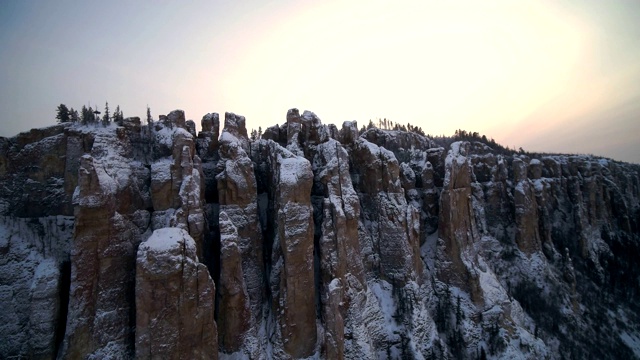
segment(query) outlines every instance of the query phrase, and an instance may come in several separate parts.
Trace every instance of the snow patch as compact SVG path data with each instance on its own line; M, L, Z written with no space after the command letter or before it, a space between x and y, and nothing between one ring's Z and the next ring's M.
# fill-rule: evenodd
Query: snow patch
M185 230L178 228L163 228L154 231L150 238L141 245L150 250L161 252L169 251L174 248L181 247L183 238L186 246L195 248L195 244L193 240Z
M620 336L621 340L632 350L636 357L640 358L640 335L636 334L630 334L626 332L624 332L620 334Z
M384 328L386 329L389 338L393 337L394 333L399 331L398 325L394 318L396 311L396 305L393 296L392 290L393 288L391 284L381 279L380 281L372 282L370 286L373 293L376 297L380 306L380 309L384 317L385 324Z

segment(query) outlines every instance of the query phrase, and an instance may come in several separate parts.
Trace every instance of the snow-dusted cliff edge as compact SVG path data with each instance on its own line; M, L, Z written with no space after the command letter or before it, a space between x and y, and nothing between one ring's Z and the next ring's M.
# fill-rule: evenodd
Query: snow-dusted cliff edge
M221 132L218 113L204 115L201 132L177 110L147 127L135 117L105 128L62 124L0 140L0 357L40 359L204 358L441 359L640 358L640 166L587 156L501 154L480 142L456 142L443 148L433 139L401 131L371 129L361 134L354 122L344 122L342 129L322 124L315 114L291 109L285 124L267 129L261 140L249 140L244 118L227 112Z

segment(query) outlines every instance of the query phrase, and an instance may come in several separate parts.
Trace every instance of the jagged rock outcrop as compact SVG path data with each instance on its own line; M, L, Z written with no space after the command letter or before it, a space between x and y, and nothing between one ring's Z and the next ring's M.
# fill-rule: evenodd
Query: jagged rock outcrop
M10 139L2 138L0 142L0 181L3 185L0 189L0 215L27 217L39 217L61 215L69 216L74 214L71 199L75 186L74 180L77 175L77 168L67 168L66 156L74 156L78 159L82 153L74 152L76 145L82 146L82 140L92 141L88 139L78 139L68 124L61 124L42 129L34 129Z
M314 186L322 202L317 211L322 213L321 232L317 250L320 264L320 299L322 306L322 317L325 323L324 350L327 359L343 359L345 354L344 345L345 318L349 309L344 305L353 302L347 296L352 292L361 292L366 289L366 284L361 256L358 229L360 214L360 205L358 197L352 185L349 170L349 159L347 151L336 140L332 139L319 145L313 162L314 168Z
M252 325L251 306L243 268L243 256L239 246L240 240L237 229L226 213L222 211L219 216L220 222L221 249L220 254L220 282L218 286L220 299L219 304L219 312L223 314L218 321L220 351L227 353L233 353L239 351L244 343L246 334Z
M134 352L129 339L132 334L131 324L135 321L131 317L133 305L129 299L134 290L135 254L140 238L138 228L124 216L116 211L118 204L116 197L121 191L122 184L108 174L105 168L90 155L84 155L81 159L78 181L78 187L73 199L76 205L74 238L71 249L71 283L69 309L63 352L64 357L77 358L87 356L103 357L108 355L126 357Z
M108 126L64 124L0 139L0 340L0 353L6 358L216 358L288 359L312 357L325 359L476 358L484 354L491 358L638 358L640 310L633 300L640 294L640 166L589 156L516 153L473 134L431 138L414 131L371 129L359 131L355 121L324 125L315 113L290 109L284 124L266 129L261 139L249 140L244 117L226 112L223 131L217 113L205 114L197 137L194 123L179 109L146 125L134 116Z
M242 146L249 143L244 126L244 118L227 112L225 119L225 126L220 138L219 147L220 159L218 163L219 173L216 177L220 210L221 256L220 274L223 285L220 297L221 310L227 308L232 311L227 318L221 322L221 347L226 352L232 353L240 350L245 332L251 328L250 340L247 340L248 351L257 356L262 350L259 346L255 346L259 323L262 317L262 309L265 293L263 242L258 213L257 188L253 164ZM243 275L232 283L223 277L230 275ZM245 305L249 305L250 315L245 313ZM233 236L234 246L223 239L230 240ZM227 255L226 251L234 252Z
M215 286L205 265L199 262L196 252L196 244L186 231L177 228L156 229L150 238L141 243L137 252L135 283L136 328L135 335L135 358L140 359L217 359L218 352L216 324L214 320L215 294Z
M472 182L476 180L470 162L467 157L469 149L469 142L457 142L452 144L451 149L446 159L446 175L440 200L440 219L438 236L443 242L440 248L444 254L439 263L439 276L447 283L451 283L469 290L473 288L468 286L476 283L478 279L472 279L473 273L470 268L469 264L475 256L473 244L480 240L480 234L477 226L476 211L474 211Z
M280 314L277 320L279 324L278 335L285 353L294 358L308 357L315 351L317 336L316 329L314 271L313 261L314 237L313 213L310 197L313 180L313 175L309 161L271 142L269 146L269 162L272 170L271 181L275 190L273 196L275 219L275 231L271 259L272 267L270 279L271 292L273 296L274 314Z
M357 122L353 121L344 121L341 129L339 133L339 140L342 144L346 146L353 145L358 138L359 132L357 126Z
M162 156L154 161L151 165L151 199L154 211L152 218L152 228L156 229L170 226L183 228L189 232L196 242L199 256L203 256L204 233L206 226L206 220L204 208L204 177L201 161L195 150L195 144L193 136L181 127L174 128L164 128L156 132L155 141L168 149L159 153L163 155L170 151L171 156Z
M420 226L415 223L419 216L415 208L407 204L399 177L399 165L393 153L366 140L360 138L355 144L351 155L352 171L352 178L360 197L361 206L364 211L364 226L370 235L371 243L363 244L365 249L363 255L369 270L377 273L383 278L395 284L403 285L409 280L421 279L422 273L422 265L419 259L419 243L412 233L413 229ZM418 268L414 268L414 264L418 264Z
M245 152L249 152L249 141L246 126L246 121L244 116L234 114L234 113L227 112L225 115L225 122L224 129L231 135L239 142L242 148Z
M534 188L527 176L527 164L522 160L516 157L512 164L514 172L514 182L516 185L514 189L515 220L516 222L516 242L520 250L526 254L530 254L541 249L541 244L538 225L538 208L536 200Z
M219 159L218 150L218 143L220 124L219 115L216 113L209 113L204 115L201 121L201 129L196 140L196 145L197 153L202 161L202 166L205 194L205 202L210 203L217 202L217 185L215 181L217 160Z

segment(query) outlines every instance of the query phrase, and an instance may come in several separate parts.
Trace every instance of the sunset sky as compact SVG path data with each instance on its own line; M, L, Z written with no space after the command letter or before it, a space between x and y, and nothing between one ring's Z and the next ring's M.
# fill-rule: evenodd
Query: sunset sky
M314 111L326 123L342 124L344 120L357 120L360 125L378 117L420 126L426 133L452 135L457 128L482 133L504 145L533 151L591 153L640 164L640 0L437 1L118 1L31 1L7 0L0 2L0 136L11 136L26 130L55 123L55 108L61 103L79 109L83 105L121 107L125 116L144 116L148 103L155 118L179 107L198 124L205 113L230 111L246 116L249 129L284 123L288 108Z

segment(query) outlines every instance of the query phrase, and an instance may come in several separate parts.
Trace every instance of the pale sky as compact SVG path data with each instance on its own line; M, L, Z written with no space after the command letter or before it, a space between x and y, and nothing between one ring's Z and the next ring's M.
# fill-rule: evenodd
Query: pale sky
M70 1L2 0L0 8L0 136L13 136L19 132L55 123L55 108L61 103L79 109L83 104L101 108L107 100L113 110L118 103L126 116L145 116L147 103L154 117L179 108L198 124L205 113L230 111L246 116L248 129L284 123L288 108L313 111L326 123L341 125L344 120L357 120L360 126L372 119L386 118L401 124L411 123L434 135L452 135L457 128L482 133L502 144L531 151L590 153L640 164L640 1L565 0L353 1Z

